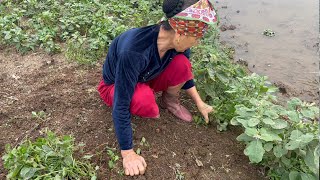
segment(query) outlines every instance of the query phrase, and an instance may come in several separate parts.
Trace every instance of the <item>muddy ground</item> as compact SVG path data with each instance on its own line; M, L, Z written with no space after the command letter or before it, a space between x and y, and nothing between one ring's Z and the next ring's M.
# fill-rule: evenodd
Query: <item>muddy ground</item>
M39 131L48 128L60 135L65 134L72 134L78 143L82 142L86 144L84 149L85 153L93 154L92 163L101 167L98 173L100 179L131 179L131 177L124 177L118 173L121 169L121 162L118 163L116 168L111 171L108 168L108 159L105 150L107 146L113 148L118 148L114 133L113 124L111 116L111 108L106 107L100 99L96 88L101 76L101 63L89 68L72 62L67 62L62 55L51 56L41 53L32 53L22 57L12 50L0 50L0 155L3 156L5 144L17 145L24 137L35 138L40 136ZM152 180L163 179L175 179L178 173L184 173L185 179L198 179L204 180L215 179L228 180L233 179L252 180L260 179L264 177L262 168L250 164L248 159L243 153L244 146L235 140L240 131L234 128L222 133L217 132L215 126L205 127L198 127L193 123L183 123L164 110L161 110L161 119L147 119L133 118L135 148L140 148L148 164L146 174L135 179L148 179ZM45 122L41 122L31 117L31 111L45 111L47 117ZM5 179L6 172L3 167L3 162L0 162L0 179ZM194 110L189 99L184 98L183 103L190 108ZM150 146L138 145L143 136ZM203 163L202 167L197 166L196 159ZM119 154L119 150L115 151Z
M216 1L216 5L221 22L221 35L220 40L235 49L235 55L234 60L247 62L248 69L260 75L265 75L269 77L269 80L279 86L285 93L285 98L296 96L306 101L319 103L319 80L320 76L319 67L319 1L291 0L240 0L228 0L220 1ZM262 35L265 29L271 29L276 35L272 37Z

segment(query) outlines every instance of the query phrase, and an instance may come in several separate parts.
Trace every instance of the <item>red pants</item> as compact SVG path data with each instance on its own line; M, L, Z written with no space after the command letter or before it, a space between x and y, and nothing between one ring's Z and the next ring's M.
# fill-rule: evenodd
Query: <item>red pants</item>
M131 114L147 118L153 118L159 116L159 109L156 103L155 96L155 92L164 91L169 87L178 85L192 79L193 78L190 61L183 54L179 54L173 58L173 59L166 68L159 76L152 80L148 82L144 83L137 83L131 102L130 106L130 110ZM114 84L110 85L106 85L102 79L99 85L98 89L100 96L104 101L106 105L112 107L113 103L114 89Z

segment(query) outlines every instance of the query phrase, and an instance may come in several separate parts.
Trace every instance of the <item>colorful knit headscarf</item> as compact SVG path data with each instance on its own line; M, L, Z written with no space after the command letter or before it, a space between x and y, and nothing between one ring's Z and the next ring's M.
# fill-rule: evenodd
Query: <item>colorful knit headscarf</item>
M196 37L202 37L205 32L207 31L208 25L215 25L218 19L214 8L212 4L209 0L199 0L198 2L192 5L181 12L168 19L169 24L173 27L178 34Z

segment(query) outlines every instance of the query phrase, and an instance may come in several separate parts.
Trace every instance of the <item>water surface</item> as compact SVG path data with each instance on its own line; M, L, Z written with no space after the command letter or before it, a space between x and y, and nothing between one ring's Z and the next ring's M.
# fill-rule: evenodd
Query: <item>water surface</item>
M315 0L226 0L222 1L216 1L216 5L221 22L220 25L235 25L236 29L222 32L220 40L236 48L235 60L242 59L248 62L248 66L250 70L259 74L268 76L270 81L282 84L294 95L306 100L314 101L318 99L319 85L319 56L318 52L319 46L319 2ZM272 29L275 33L275 37L268 37L261 34L266 29Z

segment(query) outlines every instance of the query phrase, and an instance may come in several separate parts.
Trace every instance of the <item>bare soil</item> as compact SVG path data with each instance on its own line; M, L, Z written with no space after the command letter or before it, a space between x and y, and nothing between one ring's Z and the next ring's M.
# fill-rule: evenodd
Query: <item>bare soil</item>
M218 180L228 180L232 179L251 180L264 179L263 171L261 167L250 164L248 159L243 153L244 146L235 140L240 133L239 129L234 128L222 133L217 132L214 124L208 127L197 126L193 123L184 123L178 120L165 110L161 110L161 119L142 119L135 116L132 120L134 131L134 139L135 149L140 148L148 164L146 175L132 178L121 175L122 164L119 160L116 168L111 171L108 167L109 158L106 153L106 147L117 148L116 152L119 156L118 144L115 138L111 113L111 108L106 107L95 90L101 78L101 66L103 60L94 67L80 66L73 62L66 61L62 55L49 56L43 53L34 53L22 56L12 50L0 50L0 155L4 156L4 144L14 145L22 141L24 137L33 139L40 136L39 132L46 127L60 135L69 134L73 135L78 143L82 142L86 144L84 149L85 153L94 155L91 162L100 167L98 174L99 179L175 179L179 173L184 175L185 179ZM41 122L31 117L31 111L45 111L47 117L45 122ZM4 162L0 161L0 179L5 179L6 171L3 167ZM183 104L194 110L189 99L183 97ZM143 136L146 140L149 146L139 144ZM198 166L196 162L201 162L204 166ZM75 156L80 156L79 151Z

